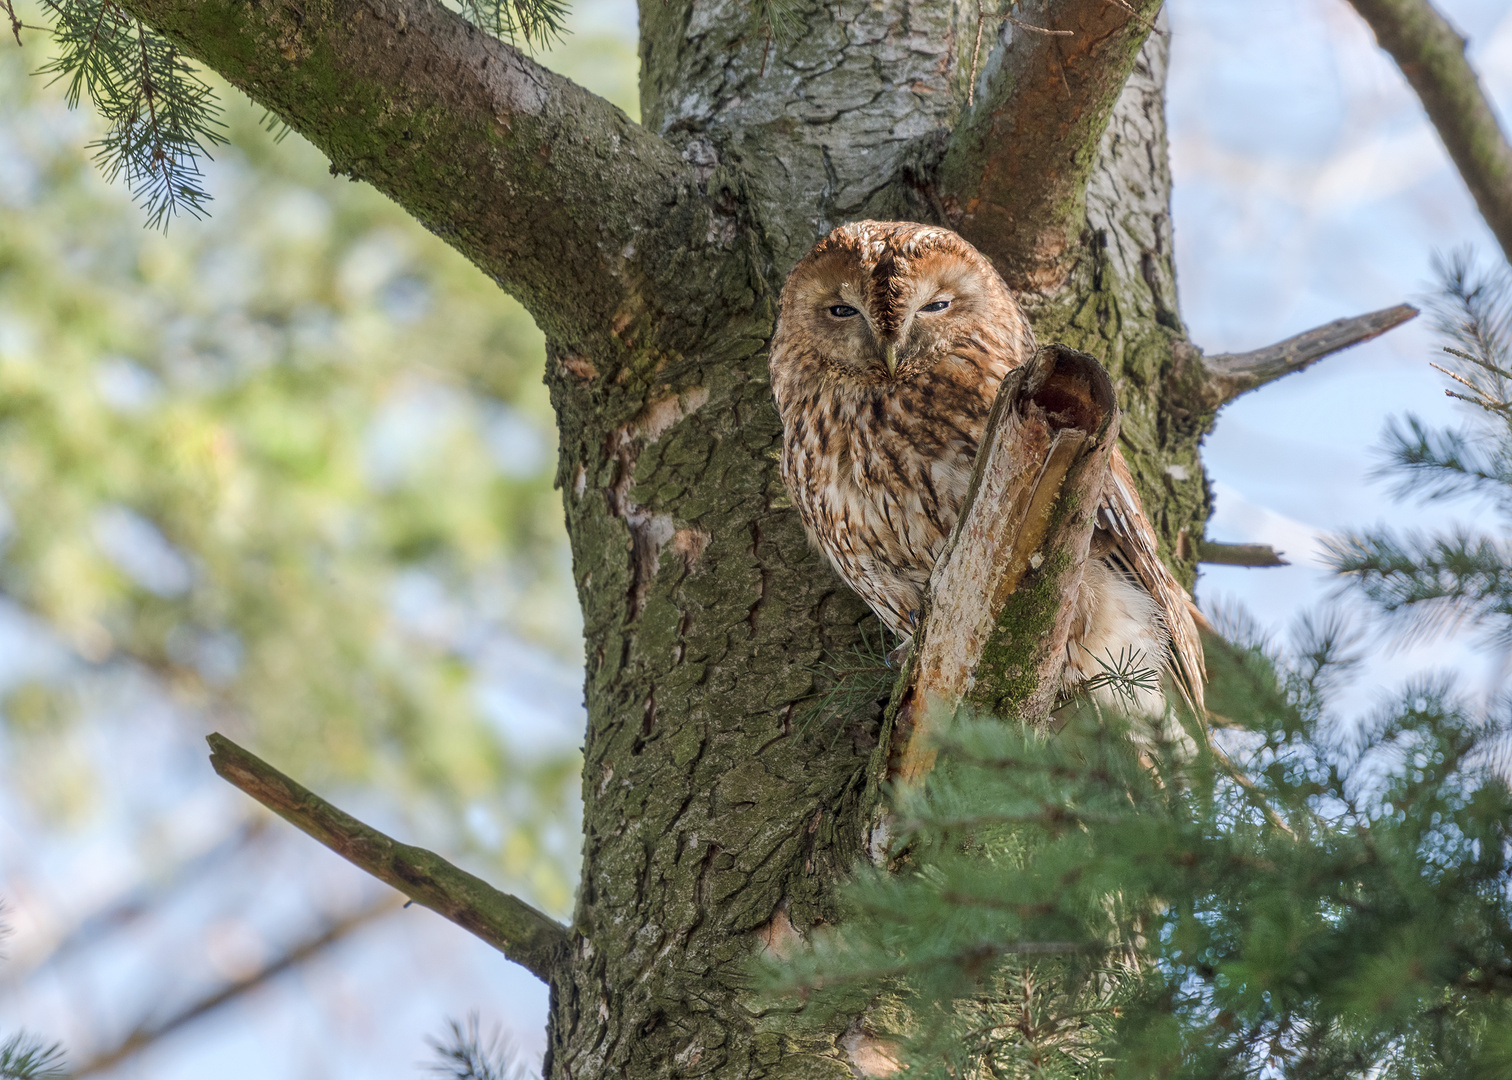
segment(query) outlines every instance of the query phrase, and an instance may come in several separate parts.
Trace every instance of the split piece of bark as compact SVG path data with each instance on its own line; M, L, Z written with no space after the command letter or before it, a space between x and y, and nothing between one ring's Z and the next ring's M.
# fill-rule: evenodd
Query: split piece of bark
M548 983L568 944L567 930L548 916L455 866L429 850L403 844L353 818L217 732L208 736L212 765L218 775L353 864L482 939Z
M903 743L894 774L914 781L932 769L935 753L930 739L935 724L963 703L1034 724L1046 720L1059 690L1071 621L1120 419L1110 379L1095 359L1061 345L1049 345L1003 382L989 420L961 518L931 577L929 602L895 704L894 744Z

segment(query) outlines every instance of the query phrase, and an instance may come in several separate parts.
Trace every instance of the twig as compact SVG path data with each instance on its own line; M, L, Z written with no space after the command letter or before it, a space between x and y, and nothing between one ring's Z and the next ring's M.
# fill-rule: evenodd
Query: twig
M1359 316L1339 319L1259 350L1238 354L1221 354L1205 357L1192 345L1178 346L1175 364L1168 385L1167 401L1194 414L1209 414L1245 393L1305 368L1327 356L1369 340L1419 315L1418 308L1404 304Z
M1227 565L1249 567L1270 567L1291 565L1270 545L1225 543L1203 540L1197 546L1197 562L1212 565Z
M1372 29L1380 46L1392 56L1424 106L1446 149L1508 260L1512 262L1512 149L1478 78L1465 55L1466 42L1427 0L1349 0Z
M1062 29L1053 29L1026 23L1009 13L990 15L985 14L979 1L974 46L968 84L968 107L973 107L975 98L975 86L980 54L980 48L984 25L989 20L996 19L1000 22L1007 22L1023 30L1050 36L1074 36L1074 31Z
M23 45L20 34L23 24L21 20L16 14L11 0L0 0L0 5L3 5L10 24L17 46Z
M1138 11L1129 4L1127 0L1106 0L1111 4L1122 9L1152 32L1158 32L1154 20Z
M399 842L351 817L217 732L206 738L212 749L211 762L217 774L358 867L481 938L548 983L568 941L566 928L535 909L455 866L433 852Z
M71 1080L103 1072L145 1049L156 1042L222 1006L262 986L280 974L306 961L368 923L399 909L397 899L391 897L332 922L319 934L300 943L257 971L230 983L159 1023L139 1025L118 1045L93 1057L69 1073Z

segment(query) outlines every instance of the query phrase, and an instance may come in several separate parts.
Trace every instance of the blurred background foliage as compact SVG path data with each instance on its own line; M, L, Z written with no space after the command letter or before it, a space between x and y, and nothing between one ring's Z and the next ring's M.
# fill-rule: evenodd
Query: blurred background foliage
M228 141L206 168L216 212L150 232L119 189L103 184L86 150L101 121L64 106L61 87L30 76L47 58L48 38L34 31L0 53L0 221L0 589L62 637L82 663L60 678L28 678L9 688L3 711L15 748L9 778L55 820L87 816L98 784L71 749L70 730L90 675L127 664L149 672L205 725L237 733L310 784L367 781L457 823L452 844L488 857L555 911L569 903L576 842L541 845L542 826L571 815L578 765L570 749L515 762L479 687L478 659L495 637L522 639L573 665L581 649L554 473L554 426L541 378L542 339L521 307L372 188L332 179L323 158L296 136L275 141L252 104L224 87ZM602 66L605 41L589 38L564 66ZM483 813L497 828L464 827ZM625 102L634 85L610 88Z

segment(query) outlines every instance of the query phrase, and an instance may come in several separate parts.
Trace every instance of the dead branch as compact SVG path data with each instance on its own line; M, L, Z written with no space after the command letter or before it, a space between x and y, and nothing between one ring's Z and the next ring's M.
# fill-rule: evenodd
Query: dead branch
M1072 613L1118 428L1118 411L1109 377L1094 358L1059 345L1049 345L1005 380L994 403L960 521L930 580L930 601L892 707L896 735L891 741L902 748L893 774L915 780L933 768L932 730L962 702L1034 724L1048 717L1059 689Z
M116 1046L97 1054L69 1073L71 1080L104 1072L185 1026L263 986L280 974L305 962L362 927L401 907L396 898L391 897L333 921L319 933L299 943L256 971L217 990L160 1022L140 1024Z
M1294 372L1301 371L1322 358L1371 339L1417 316L1417 308L1403 304L1355 317L1342 318L1264 348L1245 353L1204 356L1198 348L1180 342L1175 351L1176 361L1168 383L1167 402L1191 415L1209 415L1241 395Z
M1372 29L1380 46L1392 56L1423 104L1429 118L1507 259L1512 261L1512 149L1475 72L1465 56L1466 42L1427 0L1349 0Z
M952 134L939 173L945 213L951 224L990 257L1015 289L1048 292L1062 284L1079 249L1086 210L1086 186L1101 138L1161 0L1137 0L1132 4L1093 0L1026 0L1008 24L1030 32L1014 33L1007 44L996 46L977 78L975 55L968 65L970 104Z
M1203 540L1197 545L1197 562L1211 565L1228 565L1248 567L1270 567L1291 565L1270 545L1225 543Z
M351 817L217 732L207 737L212 750L211 762L217 774L353 864L472 933L547 982L568 945L566 928L512 895L506 894L425 849L403 844Z

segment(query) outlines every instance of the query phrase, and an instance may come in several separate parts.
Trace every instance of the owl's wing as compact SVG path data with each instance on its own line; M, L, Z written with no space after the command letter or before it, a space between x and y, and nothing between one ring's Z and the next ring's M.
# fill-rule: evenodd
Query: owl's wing
M1198 614L1191 598L1159 557L1153 527L1144 513L1132 477L1120 450L1115 447L1097 521L1098 528L1108 531L1113 541L1111 556L1145 588L1158 605L1170 639L1170 667L1179 689L1200 718L1204 716L1203 653L1197 627Z

